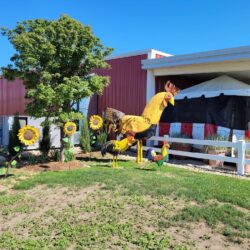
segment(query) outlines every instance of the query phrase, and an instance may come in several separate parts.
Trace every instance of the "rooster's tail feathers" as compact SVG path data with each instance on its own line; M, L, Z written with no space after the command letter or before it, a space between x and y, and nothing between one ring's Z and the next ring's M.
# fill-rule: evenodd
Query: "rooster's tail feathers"
M114 146L114 145L113 141L109 141L104 144L103 145L101 149L101 152L102 156L106 155L106 153L111 153Z

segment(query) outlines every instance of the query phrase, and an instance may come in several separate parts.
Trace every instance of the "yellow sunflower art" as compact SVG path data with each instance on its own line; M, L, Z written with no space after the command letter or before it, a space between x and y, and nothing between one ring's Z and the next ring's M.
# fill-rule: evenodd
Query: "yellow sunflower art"
M71 136L76 132L77 128L76 123L72 122L66 122L64 126L64 132L66 135L70 137Z
M20 142L27 146L29 146L35 143L39 138L39 133L38 129L32 126L27 125L19 129L18 136L18 140L19 138Z
M103 120L101 116L97 115L92 115L90 118L89 125L90 123L90 128L93 130L98 130L102 127L103 123Z

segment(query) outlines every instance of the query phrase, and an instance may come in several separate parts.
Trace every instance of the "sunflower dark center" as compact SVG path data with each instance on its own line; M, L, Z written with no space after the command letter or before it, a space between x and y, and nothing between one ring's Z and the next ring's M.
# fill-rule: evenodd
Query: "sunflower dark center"
M99 122L96 118L93 122L94 125L98 125Z
M71 125L67 127L68 132L69 131L72 131L73 130L73 126Z
M31 130L26 130L24 133L23 138L24 136L24 139L29 141L29 140L33 139L34 135L35 135L33 131Z

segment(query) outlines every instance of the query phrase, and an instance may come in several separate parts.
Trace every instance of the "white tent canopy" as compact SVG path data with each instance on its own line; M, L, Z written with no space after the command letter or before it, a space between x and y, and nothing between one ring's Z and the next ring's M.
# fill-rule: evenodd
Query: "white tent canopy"
M239 96L250 96L250 85L230 77L226 75L223 75L213 79L191 87L183 90L174 98L177 100L183 99L186 97L190 99L194 98L198 98L202 96L203 95L208 98L210 97L214 97L218 96L222 94L226 95Z

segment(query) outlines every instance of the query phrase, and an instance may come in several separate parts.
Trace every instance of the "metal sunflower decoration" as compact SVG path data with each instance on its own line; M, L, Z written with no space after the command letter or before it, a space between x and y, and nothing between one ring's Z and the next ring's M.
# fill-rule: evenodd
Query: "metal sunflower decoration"
M39 137L39 133L38 129L32 126L27 125L18 130L20 131L18 133L18 137L20 141L20 142L27 146L34 144L38 139Z
M90 122L90 128L95 131L100 129L103 125L103 121L102 117L101 117L98 115L92 115L90 118L89 124Z
M64 132L66 135L70 137L71 136L76 132L77 128L76 123L72 122L66 122L64 126Z

